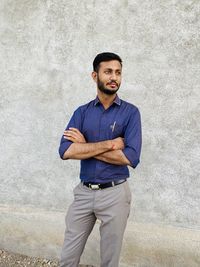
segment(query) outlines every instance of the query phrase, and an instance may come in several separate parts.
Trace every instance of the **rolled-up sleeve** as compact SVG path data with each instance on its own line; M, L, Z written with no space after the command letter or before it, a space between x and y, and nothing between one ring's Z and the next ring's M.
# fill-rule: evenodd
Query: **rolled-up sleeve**
M67 130L71 127L73 127L79 129L81 132L81 116L82 118L80 108L78 108L74 113L69 122L66 128L64 129ZM62 160L63 158L63 156L65 152L70 146L73 142L71 142L71 141L64 138L64 135L62 135L59 148L59 154Z
M136 167L140 161L140 157L142 142L142 137L141 122L141 118L140 113L138 109L135 109L131 114L126 128L125 131L124 137L125 147L123 150L124 155L125 155L130 162L132 167L135 168L137 168Z

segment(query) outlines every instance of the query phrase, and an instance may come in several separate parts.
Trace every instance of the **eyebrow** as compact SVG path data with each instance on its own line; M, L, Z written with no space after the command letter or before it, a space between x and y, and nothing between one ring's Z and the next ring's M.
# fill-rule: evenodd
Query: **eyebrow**
M117 69L115 70L111 68L105 68L105 70L114 71L112 70L117 71L121 71L121 69Z

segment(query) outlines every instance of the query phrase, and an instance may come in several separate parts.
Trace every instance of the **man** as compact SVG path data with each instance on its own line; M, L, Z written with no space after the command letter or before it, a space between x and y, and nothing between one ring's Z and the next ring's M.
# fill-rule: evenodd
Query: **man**
M121 83L122 71L122 61L120 57L113 53L106 52L97 55L93 62L93 68L92 77L97 85L97 98L85 105L79 107L74 113L62 137L59 150L61 159L77 159L81 160L80 183L74 190L74 200L68 211L66 218L66 229L64 242L61 255L60 267L77 267L87 239L92 230L95 223L96 219L100 219L100 234L101 238L100 245L101 267L117 267L119 263L119 259L123 236L130 210L131 194L127 179L129 175L128 165L135 168L139 162L141 147L141 129L140 114L137 107L120 99L117 94L119 88Z

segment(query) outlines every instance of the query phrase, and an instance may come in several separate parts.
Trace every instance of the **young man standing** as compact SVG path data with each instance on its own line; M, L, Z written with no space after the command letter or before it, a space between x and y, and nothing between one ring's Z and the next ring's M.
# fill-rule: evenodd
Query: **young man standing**
M65 237L61 255L60 267L77 267L88 237L92 230L95 223L96 219L100 219L100 234L101 238L100 245L101 267L118 267L121 248L124 232L129 214L131 201L131 194L127 179L129 175L128 165L135 168L139 162L141 147L141 123L139 109L135 106L118 98L117 92L121 84L122 70L122 61L120 57L113 53L106 52L97 55L93 62L93 68L92 77L97 85L97 97L89 103L79 107L74 113L62 137L59 150L61 159L81 159L80 184L74 188L74 200L69 209L66 218L66 226Z

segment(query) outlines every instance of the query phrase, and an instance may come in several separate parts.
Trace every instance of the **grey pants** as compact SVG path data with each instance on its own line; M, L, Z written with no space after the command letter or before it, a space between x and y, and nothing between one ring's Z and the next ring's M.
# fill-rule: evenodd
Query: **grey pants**
M97 218L101 221L100 230L100 236L101 238L100 245L101 267L118 267L120 254L124 232L129 214L130 210L131 194L128 183L127 181L119 185L100 190L92 190L85 186L81 183L74 188L74 200L70 207L66 216L66 228L64 242L61 254L60 267L78 267L81 255L88 237L92 230Z

